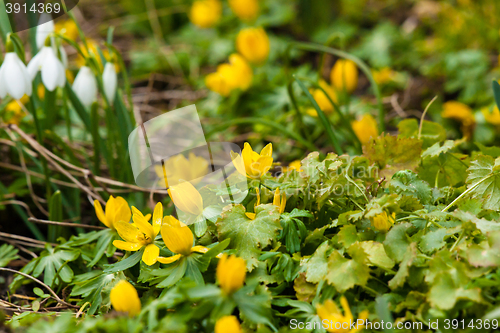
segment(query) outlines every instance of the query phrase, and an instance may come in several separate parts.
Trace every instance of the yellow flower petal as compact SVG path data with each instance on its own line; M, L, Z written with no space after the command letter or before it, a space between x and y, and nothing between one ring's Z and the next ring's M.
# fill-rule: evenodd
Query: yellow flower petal
M164 264L169 264L174 262L180 259L181 258L181 254L178 254L171 257L165 258L167 257L159 257L158 256L157 261Z
M158 202L155 207L153 214L153 218L152 223L154 231L155 237L160 231L163 219L163 207L161 202Z
M208 248L204 246L198 245L196 246L195 246L191 248L191 252L205 253L209 251L209 248Z
M246 212L245 214L250 220L254 220L256 216L256 214L254 213Z
M260 156L266 156L271 157L273 149L272 150L272 145L273 144L269 143L261 150Z
M339 91L345 91L349 93L353 92L357 87L358 83L358 70L356 65L353 61L345 59L338 59L335 64L331 71L330 76L332 85Z
M238 172L244 176L246 177L247 176L243 158L241 155L232 151L230 153L233 164Z
M106 220L111 223L113 222L116 214L116 202L115 198L111 195L108 200L106 204L105 211Z
M135 226L126 222L118 221L115 223L115 227L117 231L121 238L128 242L133 243L140 243L143 237L143 236L140 230Z
M119 240L114 240L113 243L114 246L119 249L127 251L137 251L142 248L143 245L140 243L136 243L126 242Z
M216 272L217 279L222 289L226 294L230 294L236 291L242 287L244 283L246 275L246 264L244 259L232 255L228 257L227 254L223 254L223 255L219 261Z
M114 288L113 287L110 293L110 300L113 307L116 311L128 313L130 317L134 316L140 313L141 309L141 303L136 290L130 283L124 280L119 281Z
M97 217L99 220L101 222L109 228L113 228L113 227L108 221L106 218L105 214L99 201L98 200L94 200L94 206Z
M189 182L183 182L171 187L168 192L176 207L182 211L186 213L191 214L196 216L200 215L203 211L203 200L201 195L195 187Z
M170 251L187 256L191 253L191 249L193 245L194 237L190 229L185 225L173 217L171 216L167 216L164 218L164 222L161 228L161 234L166 246Z
M215 326L215 330L214 328L215 333L241 333L242 331L240 324L238 320L235 316L224 316L217 320Z
M116 210L114 218L113 223L117 221L129 222L131 218L131 211L127 202L123 197L116 197L115 200L115 210Z
M268 57L270 49L270 43L267 34L264 29L260 28L245 28L240 31L237 36L236 41L236 47L239 53L245 57L248 61L252 63L259 64L263 63Z
M145 218L142 214L135 214L134 212L133 219L134 223L141 232L145 235L146 235L147 239L149 242L153 242L155 237L155 235L153 227Z
M146 246L146 247L143 254L142 259L146 265L150 266L156 263L160 250L155 244L150 244Z

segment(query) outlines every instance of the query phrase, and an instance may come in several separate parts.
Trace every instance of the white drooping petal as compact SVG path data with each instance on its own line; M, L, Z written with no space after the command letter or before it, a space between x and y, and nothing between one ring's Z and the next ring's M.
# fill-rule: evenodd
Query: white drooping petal
M41 73L42 75L42 81L44 85L49 91L53 91L57 86L63 87L65 80L60 81L62 76L64 79L64 67L61 61L57 57L53 49L49 47L47 47L42 63Z
M31 80L34 80L38 71L41 69L43 59L45 54L46 48L47 47L43 47L30 61L27 67L28 73Z
M59 48L59 52L61 56L61 61L65 69L68 65L68 57L66 52L63 46L61 45Z
M96 79L93 74L89 67L83 65L78 73L74 81L73 85L73 89L75 93L84 106L88 107L96 100L97 92L97 84Z
M1 78L0 78L4 86L7 93L11 95L15 99L19 99L25 95L31 95L31 82L26 68L23 62L19 58L15 52L10 52L5 55L4 61L2 65Z
M104 92L111 106L112 105L113 105L117 87L117 75L114 64L110 62L106 63L106 64L104 69L102 78L104 87Z
M42 48L44 45L47 37L50 33L54 32L55 28L54 23L51 16L47 13L43 13L40 17L36 32L36 43L38 48ZM41 22L46 22L44 23Z
M4 68L2 65L0 68L0 98L5 98L7 94L6 85L4 82L2 73Z

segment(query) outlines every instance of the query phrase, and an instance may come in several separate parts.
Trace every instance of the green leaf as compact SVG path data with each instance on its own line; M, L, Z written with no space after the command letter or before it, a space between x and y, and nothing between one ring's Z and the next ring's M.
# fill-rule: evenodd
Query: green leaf
M244 206L238 204L233 206L226 207L219 218L216 223L220 240L231 238L230 247L236 249L236 254L246 260L248 270L251 271L257 265L258 259L262 249L271 244L272 240L276 238L278 232L281 228L279 221L279 214L278 207L271 204L260 205L255 208L256 215L254 220L250 220L245 214L245 210Z
M318 283L323 280L328 272L328 268L327 253L330 249L328 241L323 242L316 250L312 256L307 263L306 276L306 281L313 283Z
M419 179L418 175L408 170L403 170L405 171L400 171L394 174L389 184L389 188L391 192L396 193L402 195L412 196L417 198L422 204L430 204L432 200L432 190L427 182Z
M400 224L396 224L387 234L384 243L384 247L388 256L397 262L401 262L404 258L404 256L410 243L409 238L406 233L407 229L411 227L411 223L404 223Z
M409 269L413 263L417 255L416 243L411 243L407 248L402 261L399 266L399 269L395 276L390 280L388 284L391 289L395 289L399 287L402 287L406 279L409 275Z
M419 247L423 252L430 253L440 249L447 243L444 240L444 238L448 233L448 229L444 228L431 231L426 234L427 235L422 236L419 243Z
M500 85L497 80L493 80L492 85L495 101L497 105L497 106L500 110Z
M360 243L360 244L363 249L368 256L368 262L373 265L379 267L386 269L391 269L395 264L394 260L388 257L383 244L378 242L372 241L364 241Z
M493 232L488 235L488 239L478 244L472 244L463 250L463 254L467 259L470 264L475 267L496 267L500 266L500 233L499 231Z
M471 192L472 197L482 201L484 209L498 210L500 206L500 158L494 159L490 156L478 155L476 159L471 162L471 165L468 170L469 174L467 178L468 191Z
M355 243L348 248L348 252L352 259L344 258L338 251L334 250L328 260L328 272L325 279L336 288L340 292L344 292L356 285L365 286L370 276L370 270L367 264L367 255L359 243Z
M0 267L4 267L7 266L10 262L14 260L19 259L19 256L17 255L18 251L15 247L9 244L2 244L0 247Z
M468 166L467 155L448 153L444 153L436 157L423 159L422 163L418 170L418 173L421 178L436 187L451 186L456 186L465 182L467 175L467 170Z
M438 123L433 122L424 120L422 127L422 130L420 138L423 142L423 148L427 148L433 145L446 139L446 130ZM398 123L399 137L404 138L418 138L419 128L419 122L415 119L405 119Z
M58 285L63 281L67 283L71 282L74 274L73 271L67 263L76 260L80 254L76 249L53 248L46 244L46 250L41 253L38 261L33 271L33 276L37 277L44 273L44 283L50 286Z
M98 232L99 236L97 239L97 241L94 252L94 257L92 261L87 264L87 267L93 267L102 257L107 249L111 247L112 251L111 253L108 253L108 257L114 254L116 248L112 244L113 240L117 238L116 232L110 229L105 229Z
M145 247L143 247L138 251L126 258L114 264L110 265L106 265L104 266L105 268L104 273L108 274L126 270L127 269L135 265L141 260Z
M420 160L420 156L422 148L422 141L414 138L399 138L389 135L382 135L376 138L372 138L369 143L363 146L363 154L373 163L375 163L381 169L380 176L389 178L396 172L400 170L414 170L417 166Z
M475 144L480 150L482 154L492 156L490 157L496 158L500 157L500 147L493 146L491 147L487 147L479 142L475 142Z
M439 142L433 145L427 149L422 153L422 157L423 159L429 157L436 157L443 153L445 153L449 151L455 147L456 145L455 141L451 140L447 140L443 143L442 147Z
M296 279L295 278L293 287L296 293L296 296L299 301L310 303L316 295L317 285L315 284L310 283L306 281L306 274L304 273L300 273Z
M346 225L342 227L338 233L338 242L342 244L347 248L359 240L357 231L355 225Z

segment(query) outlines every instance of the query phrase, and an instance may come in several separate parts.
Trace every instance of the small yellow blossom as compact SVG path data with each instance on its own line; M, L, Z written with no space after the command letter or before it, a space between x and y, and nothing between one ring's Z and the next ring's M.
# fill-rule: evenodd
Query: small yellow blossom
M241 30L238 34L236 41L236 47L239 53L250 62L256 64L260 64L266 61L269 54L270 48L270 44L268 36L263 28L246 28Z
M202 177L206 175L208 171L208 163L206 159L200 156L196 156L194 153L190 152L187 159L182 153L171 157L165 161L164 166L160 165L155 165L155 172L160 179L158 184L161 186L167 187L175 185L183 181L189 181L193 184L198 184Z
M462 131L465 137L470 138L475 124L475 120L473 112L471 108L464 104L456 101L449 101L443 104L443 110L441 114L443 118L447 118L456 120L460 122L462 126Z
M229 63L219 65L216 72L208 75L205 79L205 83L208 89L218 93L223 96L227 97L233 90L238 89L245 90L250 87L253 77L253 73L251 68L243 57L238 54L232 54L229 58Z
M204 253L208 252L208 248L201 246L193 246L194 238L193 234L189 227L172 216L166 216L163 220L163 224L161 228L161 234L166 247L176 255L169 257L158 257L157 259L160 263L169 264L178 260L183 256L189 256L192 252Z
M98 200L94 200L94 206L97 217L101 222L109 228L115 230L115 224L119 221L126 223L130 222L131 216L131 211L127 202L124 198L119 196L115 198L112 196L110 196L106 204L104 212L100 203Z
M283 172L287 172L293 170L297 170L297 172L303 172L303 170L301 168L301 160L296 160L289 163L288 167L285 167L283 168Z
M272 144L270 143L263 148L260 153L254 152L250 144L246 142L242 151L242 155L232 152L231 153L232 160L235 167L239 173L250 178L255 179L259 179L268 172L271 167L273 162L272 151Z
M173 186L168 189L168 193L177 208L184 212L192 215L199 216L203 211L203 200L201 195L195 187L189 182L183 182Z
M114 225L118 233L123 240L117 240L113 241L113 245L118 248L127 251L137 251L145 247L142 259L148 266L155 264L159 255L159 247L154 244L154 241L160 230L162 223L163 211L163 207L161 203L158 203L154 208L152 224L149 223L147 218L141 213L137 209L133 208L133 225L127 222L119 221L115 222Z
M253 21L257 17L259 9L259 5L258 0L228 0L229 4L232 10L241 20L246 21Z
M222 12L222 3L218 0L198 0L194 1L190 10L189 18L193 24L201 28L209 28L215 25L219 20L221 16Z
M130 283L125 280L121 280L113 287L110 293L110 300L113 307L116 311L126 313L131 317L139 314L141 310L141 303L138 294L136 290Z
M374 79L377 84L382 85L383 85L390 82L394 79L396 73L391 69L389 67L385 67L379 70L373 70L372 73Z
M232 316L225 316L218 319L215 325L215 333L242 333L242 330L239 322L237 318L236 317L231 315Z
M371 137L378 137L378 132L376 120L369 114L365 114L360 120L356 120L351 123L354 132L362 144L368 143Z
M326 113L330 113L334 111L334 107L332 103L338 103L337 93L335 91L328 83L323 80L319 80L319 86L324 90L318 89L312 89L311 93L316 102L321 110ZM313 108L307 110L308 114L314 117L317 117L317 111Z
M500 114L499 110L497 106L495 106L492 111L490 111L491 109L487 107L481 109L481 111L484 117L487 122L493 125L498 126L500 125Z
M254 205L254 210L255 212L255 208L260 205L260 189L257 187L255 188L256 192L256 199L257 199L255 204ZM254 213L246 212L245 214L249 219L254 220L256 216L256 213Z
M233 255L227 257L227 254L223 254L219 261L216 272L217 279L222 290L227 294L231 294L240 289L243 285L245 280L246 274L246 264L244 259L237 257Z
M103 70L103 65L102 60L100 54L98 50L99 46L98 47L98 42L92 39L86 39L86 43L88 48L88 52L87 53L87 49L83 43L80 43L80 48L85 57L83 57L79 54L78 53L78 58L76 60L78 67L81 67L86 65L86 58L91 56L96 59L97 62L101 70ZM109 57L109 53L105 48L102 52L102 53L107 60Z
M375 229L382 232L386 232L394 225L395 221L396 215L394 212L390 215L389 215L384 211L383 213L379 214L374 217L371 218L371 221Z
M7 124L14 124L18 125L21 121L26 115L26 114L23 109L23 103L20 101L13 100L7 104L4 110L4 114L3 118Z
M69 19L67 20L61 20L55 23L55 31L59 33L60 33L66 37L71 40L75 40L77 39L79 35L78 28L76 24L73 20Z
M277 188L274 195L273 201L273 205L277 206L279 208L279 212L280 214L284 212L286 205L286 193L284 192L280 194L280 192L279 188Z
M356 65L353 61L345 59L340 59L336 61L336 62L331 71L330 75L331 83L335 89L341 92L345 90L348 94L352 92L357 88L358 82L358 70Z
M324 325L323 327L330 333L355 333L360 331L363 327L363 325L355 325L356 328L350 329L352 323L355 322L346 298L343 295L340 300L341 305L344 311L344 315L332 300L327 300L322 304L316 305L316 311L321 320ZM366 310L361 312L358 319L365 321L368 317L368 311Z

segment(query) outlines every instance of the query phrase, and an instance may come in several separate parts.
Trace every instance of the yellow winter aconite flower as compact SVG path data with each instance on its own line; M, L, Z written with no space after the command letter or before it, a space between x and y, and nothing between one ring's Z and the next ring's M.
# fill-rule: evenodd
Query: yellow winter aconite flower
M365 114L360 120L356 120L351 123L353 130L358 138L362 144L368 143L371 137L378 137L378 132L376 120L369 114Z
M4 119L7 124L14 124L19 125L20 121L24 118L26 114L23 109L23 103L20 101L13 100L7 104L4 110L4 114L2 118Z
M327 300L322 304L316 305L316 311L324 326L323 326L328 332L335 333L352 333L359 332L362 328L363 325L357 325L352 329L350 329L352 323L355 322L346 298L343 295L340 300L341 305L344 311L344 315L333 301L334 300ZM368 311L365 310L361 312L358 319L365 320L368 318Z
M84 59L79 53L76 62L78 66L78 67L82 67L86 65L86 58L90 56L94 57L97 61L101 70L103 69L103 65L101 57L98 50L98 42L92 39L86 39L86 44L88 48L88 53L84 43L80 43L80 48L85 57ZM109 60L109 52L105 49L103 49L102 52L105 58Z
M227 254L223 254L219 261L216 272L217 279L222 290L227 294L231 294L240 289L243 285L245 280L246 274L246 264L244 259L237 257L233 255L227 257Z
M110 293L110 300L113 307L116 311L121 312L127 313L131 317L139 314L141 310L141 303L138 294L136 290L130 283L125 280L120 280L112 289Z
M203 211L203 200L201 195L195 187L189 182L183 182L176 185L172 186L168 189L168 193L177 208L186 213L191 214L196 216L200 215Z
M321 110L326 113L330 113L334 111L334 107L330 99L335 103L339 102L338 101L337 94L333 88L328 83L323 80L319 80L319 86L324 90L318 89L312 89L311 93L316 102ZM313 108L307 110L308 114L314 117L317 117L317 111Z
M63 35L69 39L74 40L78 38L79 34L78 29L76 24L73 20L67 19L69 20L61 20L55 23L55 31L62 34Z
M119 221L126 223L129 222L132 214L128 204L124 198L119 196L115 198L112 196L110 196L106 204L104 212L100 203L98 200L94 200L94 206L97 217L101 222L109 228L115 230L115 224Z
M246 90L251 84L253 77L253 73L251 68L243 57L238 54L232 54L229 58L229 63L219 65L216 72L208 75L205 79L205 83L209 89L223 96L228 96L233 90L237 89Z
M215 325L215 333L242 333L242 330L239 322L237 318L236 317L231 315L232 316L225 316L218 319Z
M486 107L486 108L481 109L481 111L484 117L487 122L493 125L499 126L500 124L500 112L497 106L495 106L492 111L490 111L491 109Z
M194 252L204 253L208 251L208 248L201 246L193 246L194 238L193 234L189 227L172 216L166 216L163 220L163 224L161 228L161 234L166 247L172 252L176 254L171 257L158 257L157 259L160 263L169 264L178 260L183 256L188 256Z
M383 213L379 214L374 217L371 218L371 221L375 229L379 231L386 232L393 226L395 222L396 215L397 214L393 213L389 215L384 211Z
M341 91L345 91L349 93L353 92L357 87L358 81L358 70L356 65L353 61L345 59L340 59L336 61L336 62L331 71L330 75L331 83L336 90Z
M269 54L270 48L270 44L268 36L263 28L246 28L241 30L238 34L236 41L236 45L238 52L250 62L256 64L260 64L264 62L267 58Z
M271 167L273 162L272 153L272 144L270 143L263 148L260 153L254 152L250 144L246 142L242 151L242 155L232 152L231 153L232 160L235 167L239 173L243 175L253 179L257 179L261 177L267 173Z
M180 154L170 157L164 164L164 166L160 165L155 165L155 172L160 179L158 185L167 187L175 185L183 181L189 181L194 184L198 183L202 177L206 175L208 170L208 163L206 159L200 156L196 156L194 153L190 152L187 159L184 155Z
M124 241L118 240L113 241L113 245L118 248L127 251L137 251L145 247L142 259L147 265L151 265L155 264L159 255L159 248L153 243L160 230L162 224L163 212L163 207L161 203L158 203L154 208L152 224L148 223L148 218L134 208L133 219L133 223L118 221L114 224L117 231L120 236Z
M443 118L447 118L456 120L460 122L462 126L462 131L465 137L471 137L473 128L475 124L475 120L473 112L471 108L464 104L456 101L449 101L443 104L443 110L441 114Z
M232 10L241 20L246 21L250 21L254 20L257 16L259 9L259 5L258 0L228 0L229 4Z
M273 205L277 206L279 208L279 212L280 214L284 212L286 205L286 193L284 192L280 194L280 192L279 188L277 188L274 195L273 201Z
M283 172L287 172L293 170L298 170L296 171L300 172L304 171L301 168L301 160L296 160L291 162L290 162L288 166L283 168Z
M201 28L209 28L215 25L219 20L221 16L222 12L222 3L218 0L198 0L194 1L190 10L189 17L192 23Z
M389 67L385 67L379 70L373 70L372 73L374 79L377 84L382 85L392 81L393 80L396 73L391 69Z

